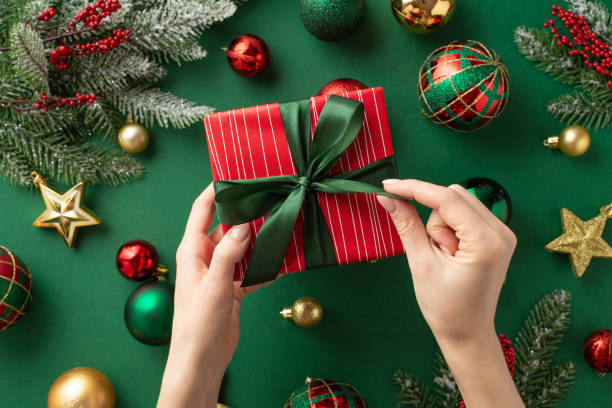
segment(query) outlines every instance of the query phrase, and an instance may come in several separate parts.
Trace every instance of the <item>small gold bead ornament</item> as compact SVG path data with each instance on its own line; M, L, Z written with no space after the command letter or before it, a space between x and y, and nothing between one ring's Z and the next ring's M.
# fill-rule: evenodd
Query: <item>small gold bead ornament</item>
M588 131L584 127L575 125L564 128L558 136L550 137L544 141L544 145L553 149L558 149L565 154L573 157L582 155L589 149L591 142L591 137Z
M230 408L230 407L224 404L218 403L216 404L216 408Z
M135 154L142 152L148 147L150 139L149 133L146 127L139 123L133 120L132 116L128 115L125 123L118 132L118 142L120 146L125 152Z
M284 308L280 313L283 318L291 320L300 327L305 328L312 328L319 324L323 316L323 308L320 302L314 298L309 296L297 299L291 307Z

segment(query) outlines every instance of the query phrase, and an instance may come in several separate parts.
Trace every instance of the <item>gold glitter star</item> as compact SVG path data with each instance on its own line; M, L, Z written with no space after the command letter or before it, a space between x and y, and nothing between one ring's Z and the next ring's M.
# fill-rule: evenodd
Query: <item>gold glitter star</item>
M61 194L48 187L40 176L34 179L39 188L47 209L34 221L33 226L42 227L56 228L68 247L71 247L76 237L77 229L81 227L100 224L102 221L97 215L83 206L84 192L84 183L80 182L65 193Z
M583 221L572 212L564 207L561 211L561 217L563 234L544 247L549 251L554 252L566 253L570 255L570 261L574 275L579 278L583 275L593 257L612 258L612 247L606 243L602 237L607 218L612 216L612 204L602 208L601 214L587 221Z

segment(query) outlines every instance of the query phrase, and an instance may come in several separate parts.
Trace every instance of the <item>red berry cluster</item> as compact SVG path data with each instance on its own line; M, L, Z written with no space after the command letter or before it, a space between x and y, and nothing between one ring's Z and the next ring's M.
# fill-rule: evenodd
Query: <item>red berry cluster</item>
M102 24L101 20L107 17L121 8L118 0L97 0L95 4L89 5L78 13L69 24L71 27L75 27L77 23L82 22L83 26L95 29Z
M54 8L49 8L38 15L37 18L46 22L50 21L55 15L55 11Z
M62 105L73 107L76 105L84 105L88 103L92 103L96 100L97 96L96 94L82 95L84 94L77 93L74 97L70 98L49 97L42 91L40 96L35 104L35 109L41 109L44 111L48 111L48 108L52 106L54 107L58 107Z
M63 70L68 68L66 61L69 56L74 54L74 51L69 48L68 46L64 45L60 45L55 49L51 50L49 54L49 62L54 65L56 69Z
M512 341L505 336L504 334L500 333L499 335L499 339L506 362L511 375L514 375L514 368L516 364L515 350L512 346Z
M130 30L126 29L126 30L117 29L113 31L113 35L100 40L84 44L77 44L72 48L62 44L50 52L49 57L50 63L54 65L56 69L63 70L68 68L67 62L68 57L74 57L86 55L89 55L96 52L100 52L104 54L130 39Z
M511 375L514 375L514 368L516 364L515 351L511 344L513 344L511 340L507 338L507 336L502 333L498 335L502 351L503 351L506 363ZM464 401L460 401L458 408L467 408Z
M608 88L612 88L612 52L609 44L604 41L595 33L591 30L590 25L586 18L575 13L563 10L562 6L552 5L552 16L557 17L562 21L572 37L573 41L569 39L566 35L561 35L555 25L555 20L551 19L544 23L544 27L549 27L557 40L557 45L571 48L570 55L580 55L584 63L587 67L592 68L599 74L605 77L610 78L607 83Z
M125 30L117 29L113 31L113 35L107 38L103 39L93 42L85 44L79 44L74 47L80 51L76 52L79 56L84 55L88 55L97 52L106 53L111 50L115 48L124 42L129 41L130 37L130 30L128 29Z

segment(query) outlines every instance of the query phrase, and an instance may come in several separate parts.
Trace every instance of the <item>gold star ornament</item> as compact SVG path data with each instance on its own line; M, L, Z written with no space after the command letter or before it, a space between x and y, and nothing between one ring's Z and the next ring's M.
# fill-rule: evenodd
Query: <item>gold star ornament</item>
M602 237L606 222L608 218L612 218L612 203L601 209L601 213L597 216L587 221L583 221L572 212L564 207L561 211L561 217L563 234L548 244L544 247L549 251L569 254L572 268L574 275L578 278L582 277L590 262L593 257L608 258L612 258L612 247L606 243Z
M47 185L45 180L37 173L33 171L32 176L34 184L39 188L46 207L45 211L34 221L33 226L40 227L55 228L62 237L68 248L71 248L75 240L78 228L100 224L103 221L95 213L85 207L83 203L85 192L85 185L83 181L79 183L66 192L62 194L52 189Z

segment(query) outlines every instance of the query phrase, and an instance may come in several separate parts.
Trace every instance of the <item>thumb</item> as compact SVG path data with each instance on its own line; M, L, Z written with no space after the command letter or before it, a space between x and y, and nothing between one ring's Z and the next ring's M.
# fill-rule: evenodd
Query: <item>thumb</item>
M384 196L378 194L377 199L379 203L389 214L400 237L410 263L414 262L424 254L431 251L430 240L423 223L413 205L406 201Z
M218 289L222 291L226 290L233 293L233 277L236 264L242 259L246 252L250 239L250 233L249 224L243 224L234 227L226 233L217 245L213 253L208 272L205 277L206 281L206 285L211 290Z

